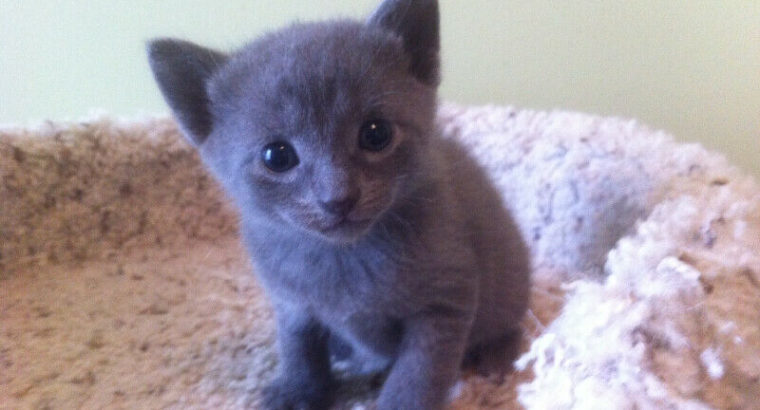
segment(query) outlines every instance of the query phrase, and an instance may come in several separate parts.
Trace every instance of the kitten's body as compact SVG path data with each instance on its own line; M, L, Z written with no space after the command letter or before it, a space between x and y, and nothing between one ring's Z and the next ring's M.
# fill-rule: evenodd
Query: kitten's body
M514 224L482 170L457 142L441 138L434 124L438 63L438 7L434 0L387 0L367 23L339 22L296 25L258 40L231 57L180 41L160 40L151 45L151 63L159 83L187 136L197 145L203 159L240 206L243 234L258 274L273 303L277 316L282 376L264 394L269 408L319 408L328 404L332 385L327 339L336 337L352 347L355 356L387 365L389 372L378 401L379 409L440 408L465 358L485 367L505 365L507 349L517 343L520 319L526 309L529 287L527 251ZM285 141L299 159L274 173L262 165L261 150L273 141ZM381 149L360 147L356 135L365 131L365 124L392 126L392 139Z

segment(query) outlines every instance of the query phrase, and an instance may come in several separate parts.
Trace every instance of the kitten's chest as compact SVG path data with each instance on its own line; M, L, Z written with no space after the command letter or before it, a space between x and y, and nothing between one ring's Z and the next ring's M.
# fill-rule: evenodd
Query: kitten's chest
M255 264L261 268L259 273L273 297L289 302L306 306L338 321L354 321L365 312L381 311L394 304L404 266L399 262L398 254L391 249L381 246L361 246L345 247L311 246L295 242L280 245L276 248L253 254Z

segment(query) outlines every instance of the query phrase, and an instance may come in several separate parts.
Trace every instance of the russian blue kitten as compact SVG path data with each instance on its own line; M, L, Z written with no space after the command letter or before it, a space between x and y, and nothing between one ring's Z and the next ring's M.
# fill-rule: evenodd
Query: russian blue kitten
M297 24L261 37L235 53L225 54L179 40L159 39L149 43L149 60L160 89L188 139L197 147L205 164L223 185L240 209L242 233L258 276L272 302L276 314L281 375L264 391L264 404L271 409L328 408L335 385L330 366L330 346L343 344L355 360L374 363L388 372L378 399L378 409L440 409L446 404L447 394L464 364L486 371L509 368L519 337L520 321L527 307L529 290L529 262L526 247L493 186L466 150L455 141L441 138L435 125L436 91L439 80L439 14L436 0L386 0L365 23L350 21Z

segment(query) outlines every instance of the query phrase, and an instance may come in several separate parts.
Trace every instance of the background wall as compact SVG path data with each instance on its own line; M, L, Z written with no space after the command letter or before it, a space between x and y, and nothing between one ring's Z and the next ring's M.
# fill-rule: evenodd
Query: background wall
M760 54L760 1L750 0L617 0L595 1L493 0L442 0L444 77L442 98L463 103L499 103L539 109L566 109L637 118L655 128L664 128L682 140L697 141L726 153L734 162L760 176ZM225 49L235 48L257 34L297 18L304 19L367 15L377 0L343 0L321 1L291 0L120 0L98 1L31 0L0 0L0 123L26 123L47 119L78 118L95 108L126 116L167 111L151 78L144 55L143 42L152 36L177 36Z

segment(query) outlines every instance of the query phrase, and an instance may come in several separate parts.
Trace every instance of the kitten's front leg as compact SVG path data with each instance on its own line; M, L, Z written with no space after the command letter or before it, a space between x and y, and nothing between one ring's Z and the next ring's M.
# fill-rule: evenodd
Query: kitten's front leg
M278 307L276 311L277 317L277 340L279 349L280 371L279 377L263 391L264 407L271 410L307 410L328 409L331 403L334 386L331 374L327 344L329 334L326 328L315 319L303 311L297 309Z
M473 318L473 313L454 311L447 308L443 311L426 312L405 322L404 332L398 355L384 384L376 405L379 410L429 410L440 409L445 406L449 391L455 382L458 375Z

